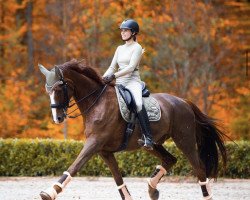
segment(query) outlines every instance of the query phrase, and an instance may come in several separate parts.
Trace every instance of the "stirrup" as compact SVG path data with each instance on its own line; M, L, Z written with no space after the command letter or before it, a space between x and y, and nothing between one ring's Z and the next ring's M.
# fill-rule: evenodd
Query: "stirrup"
M153 148L153 143L152 145L148 145L145 143L143 147L144 148L147 150L151 150L152 152Z
M148 150L153 150L153 144L154 146L153 142L150 141L149 143L151 144L149 144L145 141L148 140L149 142L149 140L145 138L145 140L141 139L138 140L138 144L144 148Z

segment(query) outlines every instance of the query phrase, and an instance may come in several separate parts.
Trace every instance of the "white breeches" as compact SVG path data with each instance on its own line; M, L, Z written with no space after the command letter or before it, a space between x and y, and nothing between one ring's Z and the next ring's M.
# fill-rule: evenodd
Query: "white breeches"
M140 112L142 109L142 103L143 105L142 98L142 86L141 82L137 81L130 81L126 84L123 84L132 94L135 100L136 105L137 109L137 112Z

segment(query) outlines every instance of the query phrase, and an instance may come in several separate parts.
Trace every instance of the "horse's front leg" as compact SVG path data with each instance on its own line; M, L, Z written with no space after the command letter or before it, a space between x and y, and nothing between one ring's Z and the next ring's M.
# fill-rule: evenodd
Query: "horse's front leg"
M73 163L68 169L68 170L64 172L60 179L50 187L40 193L41 198L44 200L52 200L56 199L57 195L61 192L63 191L63 190L70 181L71 181L72 177L72 176L76 175L76 174L80 169L99 149L100 145L96 139L97 138L92 137L87 139L85 144L83 148L77 158Z
M122 176L119 170L119 168L116 160L113 153L107 152L101 152L100 155L108 166L111 172L118 187L117 188L121 196L122 200L132 200L132 198L125 184L124 184Z

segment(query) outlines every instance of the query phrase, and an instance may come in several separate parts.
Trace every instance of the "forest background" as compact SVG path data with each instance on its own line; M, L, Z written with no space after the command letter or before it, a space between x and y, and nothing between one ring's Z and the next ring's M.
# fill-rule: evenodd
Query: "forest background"
M139 43L145 48L146 52L141 62L140 70L142 78L147 84L152 92L166 92L193 101L204 112L222 122L232 139L250 139L250 107L249 103L250 95L249 53L250 49L250 0L132 0L94 0L90 1L84 0L0 0L0 7L0 138L61 138L84 139L82 119L70 119L60 126L52 123L48 96L45 92L44 85L44 78L38 70L37 64L40 63L49 68L74 58L85 61L88 66L95 67L102 75L108 67L117 46L123 43L120 38L119 24L126 18L134 18L140 25Z

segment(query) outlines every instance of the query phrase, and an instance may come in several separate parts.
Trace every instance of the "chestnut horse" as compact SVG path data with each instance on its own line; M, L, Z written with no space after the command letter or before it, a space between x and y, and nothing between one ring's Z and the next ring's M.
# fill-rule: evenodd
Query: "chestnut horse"
M80 112L84 117L84 122L86 141L83 148L77 158L57 182L39 194L43 200L55 200L58 193L62 192L65 187L72 178L94 154L99 154L108 166L111 171L118 188L120 195L123 200L133 200L127 188L119 171L117 162L114 156L114 152L119 148L123 140L123 135L126 125L120 113L117 100L114 84L105 85L101 77L93 68L84 66L78 61L74 59L61 65L56 66L51 71L39 64L40 71L46 76L46 90L50 97L53 119L55 123L62 123L68 115L67 110L70 106L70 99L73 97ZM155 200L159 199L159 192L157 189L157 185L160 180L166 173L176 162L176 158L167 151L162 145L167 139L172 138L176 145L188 160L193 168L194 174L198 177L204 199L212 199L212 195L209 185L209 178L216 178L218 174L218 152L222 155L223 162L225 167L227 158L225 146L223 140L224 133L218 129L215 120L202 113L193 103L165 93L150 94L158 101L162 112L160 121L151 122L151 126L153 137L155 143L152 151L147 151L153 156L155 156L161 160L161 165L158 165L152 175L148 180L148 191L151 200ZM125 150L130 151L141 148L137 141L142 136L139 128L137 124L133 134L131 137Z

